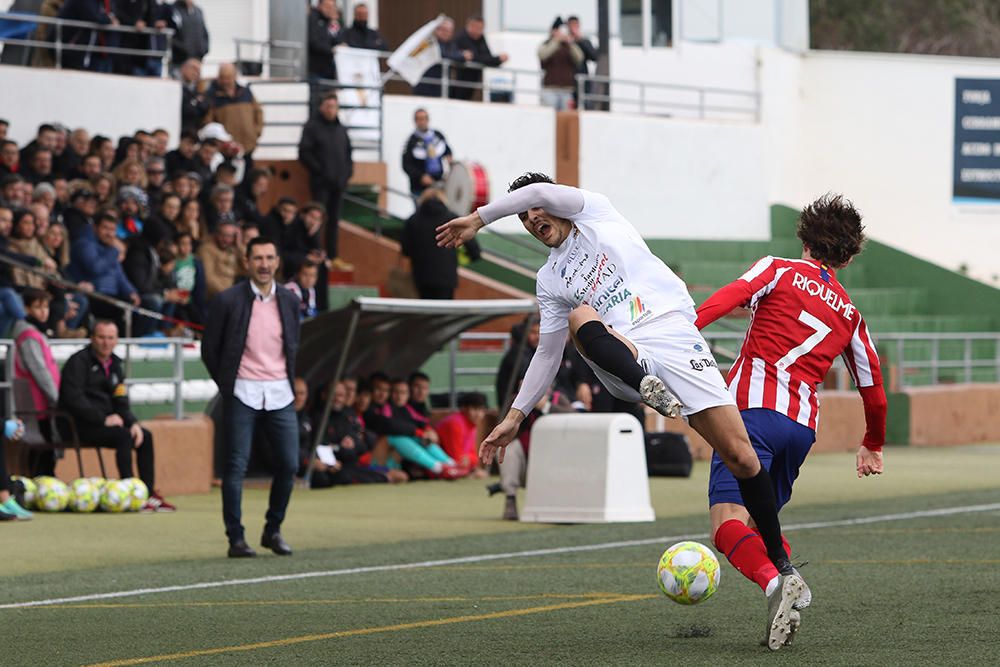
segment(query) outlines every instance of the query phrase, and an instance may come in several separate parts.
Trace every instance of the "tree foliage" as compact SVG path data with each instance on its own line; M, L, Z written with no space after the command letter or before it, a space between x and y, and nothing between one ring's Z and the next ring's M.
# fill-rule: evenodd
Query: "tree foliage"
M810 0L810 41L812 49L869 51L984 57L997 57L1000 53L1000 2L991 0Z

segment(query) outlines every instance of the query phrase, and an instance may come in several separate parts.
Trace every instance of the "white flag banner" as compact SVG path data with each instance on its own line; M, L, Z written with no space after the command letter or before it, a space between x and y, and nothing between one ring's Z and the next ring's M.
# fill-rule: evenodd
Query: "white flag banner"
M341 120L350 127L349 135L356 148L377 142L379 134L382 81L377 52L372 50L338 46L334 53L338 79L344 87L338 90L338 101L342 107Z
M440 47L434 35L434 31L444 18L442 14L435 19L429 22L420 28L409 37L405 41L388 59L388 65L412 86L416 86L425 72L434 65L440 63L442 59Z

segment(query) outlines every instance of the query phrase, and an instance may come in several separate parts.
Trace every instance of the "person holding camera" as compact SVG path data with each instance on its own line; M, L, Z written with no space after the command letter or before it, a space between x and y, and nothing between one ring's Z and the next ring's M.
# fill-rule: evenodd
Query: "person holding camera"
M544 73L540 98L542 105L551 107L558 111L571 109L575 84L575 75L585 58L584 53L571 35L567 25L563 21L561 17L556 17L547 40L538 47L538 54L541 66Z

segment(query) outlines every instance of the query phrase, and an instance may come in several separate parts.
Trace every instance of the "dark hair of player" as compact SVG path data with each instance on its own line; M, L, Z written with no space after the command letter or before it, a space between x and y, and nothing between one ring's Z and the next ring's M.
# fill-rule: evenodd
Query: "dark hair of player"
M547 183L551 184L555 181L546 174L538 172L527 172L520 176L510 183L508 190L508 192L512 192L516 190L535 183Z
M845 265L862 250L865 238L861 215L851 202L841 195L828 193L805 207L801 212L797 226L797 236L809 250L812 257L833 267L840 267Z
M430 381L430 377L426 374L420 371L415 371L409 375L408 379L408 383L412 384L415 380L423 380Z

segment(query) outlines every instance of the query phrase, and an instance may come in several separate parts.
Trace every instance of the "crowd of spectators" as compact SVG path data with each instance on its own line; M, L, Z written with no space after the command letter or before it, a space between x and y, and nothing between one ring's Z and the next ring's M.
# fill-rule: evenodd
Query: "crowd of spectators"
M211 298L247 275L243 249L250 238L263 234L275 240L281 253L283 281L303 298L302 316L311 317L327 309L327 291L315 287L326 283L327 270L346 264L330 259L323 241L328 219L326 203L281 198L269 209L263 208L273 179L269 170L252 167L252 149L260 127L259 107L240 99L246 89L235 83L235 69L226 65L208 89L211 93L201 128L184 130L175 149L168 150L172 139L164 129L142 130L117 139L91 134L84 128L69 129L57 123L44 123L24 147L7 138L8 123L0 119L0 254L10 261L0 264L0 336L6 336L15 322L26 317L21 294L27 287L46 290L51 298L50 315L44 327L49 336L86 337L95 319L110 319L126 332L124 309L104 296L161 314L162 318L135 316L128 333L135 336L197 334Z

